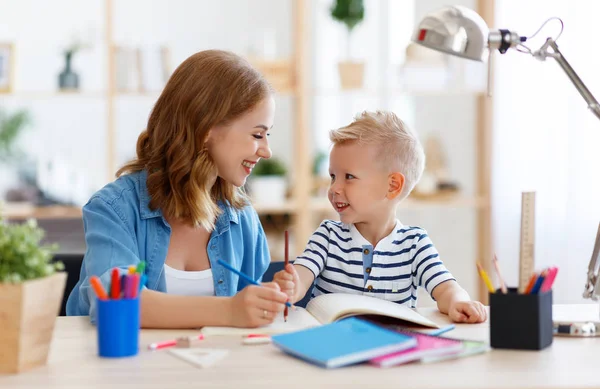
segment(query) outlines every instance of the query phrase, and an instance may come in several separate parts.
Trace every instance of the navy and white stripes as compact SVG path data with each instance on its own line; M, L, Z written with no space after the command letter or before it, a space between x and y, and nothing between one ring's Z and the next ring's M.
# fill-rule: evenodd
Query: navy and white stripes
M417 287L424 287L430 294L436 286L443 282L454 279L442 263L437 252L425 230L418 227L403 226L398 220L391 234L379 242L375 248L362 236L355 226L329 220L325 220L311 237L302 255L296 259L295 264L301 265L311 270L316 279L312 297L327 293L347 293L368 295L415 307L417 298Z

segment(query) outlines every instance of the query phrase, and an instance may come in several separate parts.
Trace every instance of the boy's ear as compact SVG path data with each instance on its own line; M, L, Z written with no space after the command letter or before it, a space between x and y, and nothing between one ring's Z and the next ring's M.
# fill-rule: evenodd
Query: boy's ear
M397 197L402 193L405 183L405 176L401 173L395 172L388 175L388 192L386 196L389 200L395 199Z

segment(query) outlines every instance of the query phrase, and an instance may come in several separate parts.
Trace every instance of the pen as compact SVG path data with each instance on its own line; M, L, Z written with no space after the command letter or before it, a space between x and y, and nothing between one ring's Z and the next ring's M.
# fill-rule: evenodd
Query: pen
M243 279L252 285L261 286L258 282L254 280L245 274L232 267L220 259L219 260L218 258L217 263L224 267L228 270L236 274ZM291 305L289 301L285 303L286 307L291 307Z
M284 265L284 269L286 268L289 263L289 235L287 229L285 232L285 243L284 248L285 246ZM287 322L288 313L288 309L287 304L284 310L284 322Z
M95 292L97 296L100 300L107 300L108 296L101 283L99 278L96 276L92 276L90 279L90 283Z
M427 332L428 335L438 336L454 329L455 329L455 325L453 324L446 326L438 329Z
M501 288L501 290L503 294L507 294L507 290L506 285L503 278L501 273L500 270L496 254L494 254L493 260L493 264L495 268L496 272L500 282Z
M179 343L186 342L190 342L194 340L203 340L205 335L201 334L200 335L191 337L184 337L176 339L159 342L152 343L148 345L148 349L151 350L156 350L175 346Z
M483 280L490 293L495 293L495 289L493 286L489 277L479 262L476 263L479 273Z

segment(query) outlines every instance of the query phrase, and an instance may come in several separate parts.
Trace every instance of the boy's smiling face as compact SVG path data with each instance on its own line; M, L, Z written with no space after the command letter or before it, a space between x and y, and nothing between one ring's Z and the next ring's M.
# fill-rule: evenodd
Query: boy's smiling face
M377 222L388 217L390 211L394 205L389 197L390 187L389 179L390 173L383 168L378 161L378 148L372 145L360 145L355 140L334 145L330 154L330 165L329 170L331 182L328 194L329 201L340 216L340 220L344 223L351 224Z

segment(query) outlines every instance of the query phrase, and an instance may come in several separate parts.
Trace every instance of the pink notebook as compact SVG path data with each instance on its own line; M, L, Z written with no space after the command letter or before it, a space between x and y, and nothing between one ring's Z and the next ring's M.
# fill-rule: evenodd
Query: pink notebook
M379 367L389 367L419 360L426 357L442 356L457 353L461 351L463 347L463 343L459 340L430 335L409 331L397 331L402 333L417 338L417 346L413 348L398 352L386 355L370 360L370 363Z

